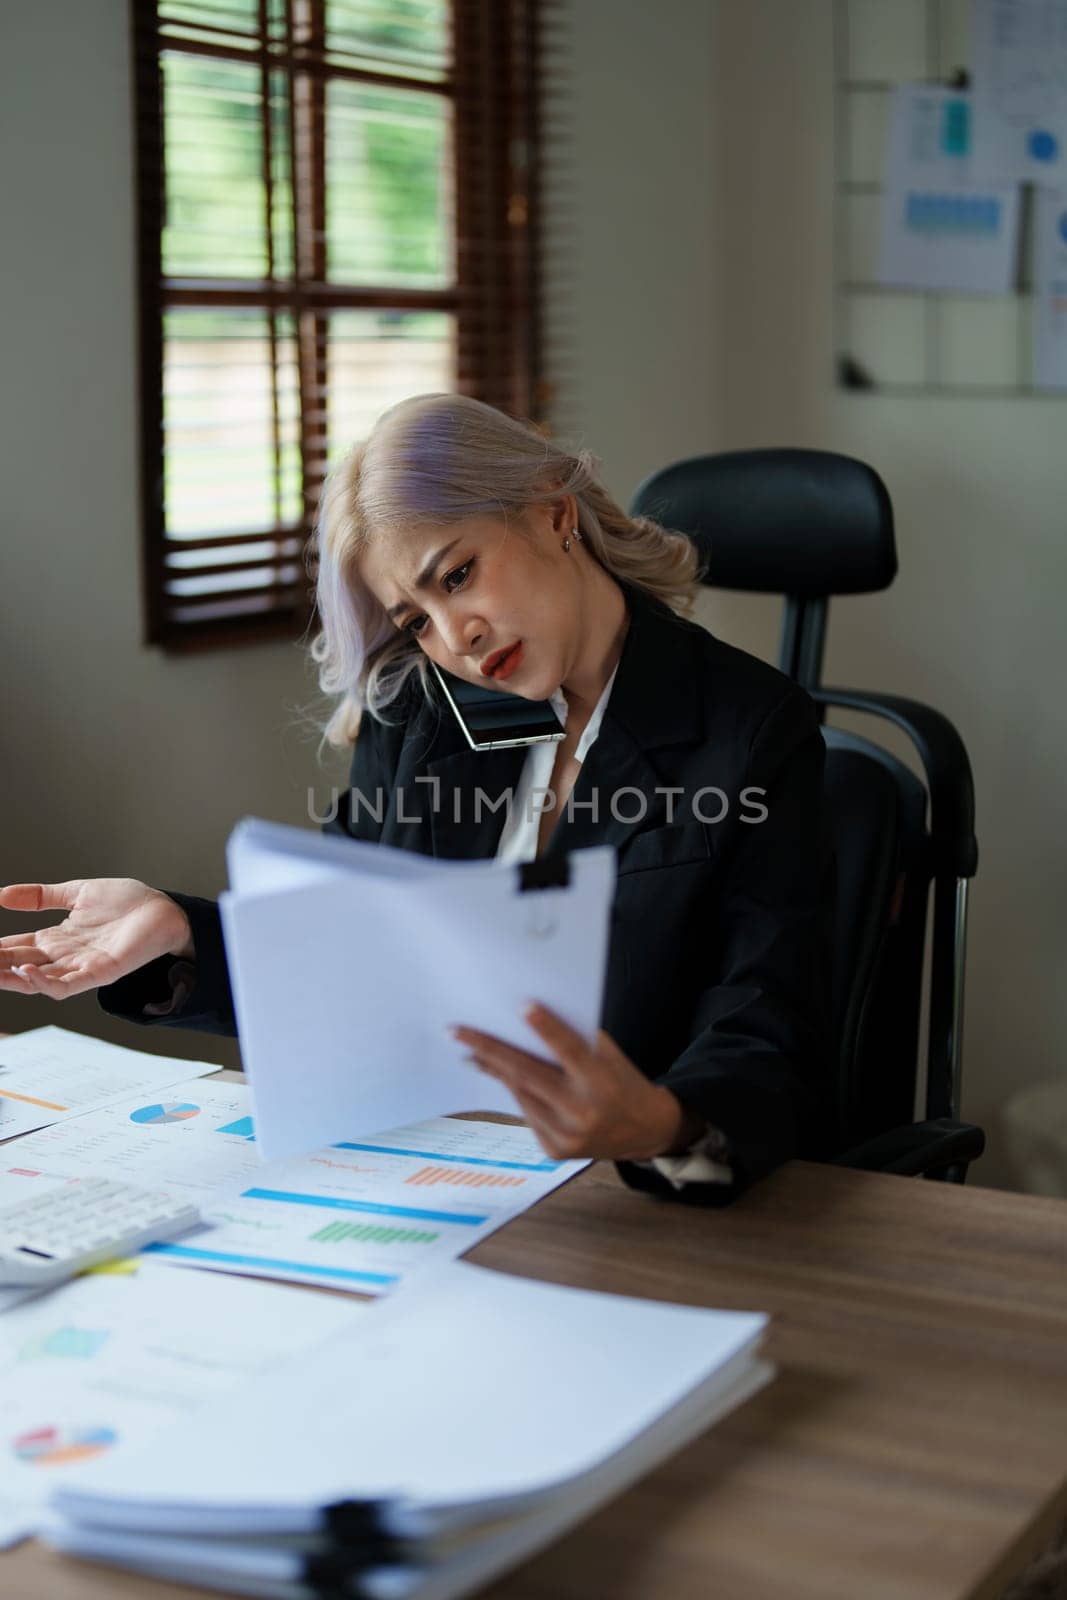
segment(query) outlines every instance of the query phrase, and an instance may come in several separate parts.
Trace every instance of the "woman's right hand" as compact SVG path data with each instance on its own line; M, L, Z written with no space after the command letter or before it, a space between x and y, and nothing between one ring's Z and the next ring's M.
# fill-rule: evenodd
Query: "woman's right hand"
M46 995L54 999L64 999L116 981L163 954L192 960L194 952L190 923L181 907L170 897L138 881L121 878L101 878L54 884L19 884L0 888L0 908L25 912L67 911L66 918L49 927L0 938L0 991Z

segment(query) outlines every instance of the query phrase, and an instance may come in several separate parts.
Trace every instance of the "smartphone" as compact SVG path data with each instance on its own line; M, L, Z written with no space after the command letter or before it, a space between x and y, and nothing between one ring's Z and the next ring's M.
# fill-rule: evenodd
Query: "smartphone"
M551 704L546 701L532 701L497 689L485 688L443 672L431 661L431 667L472 749L487 750L558 741L565 737L565 729Z

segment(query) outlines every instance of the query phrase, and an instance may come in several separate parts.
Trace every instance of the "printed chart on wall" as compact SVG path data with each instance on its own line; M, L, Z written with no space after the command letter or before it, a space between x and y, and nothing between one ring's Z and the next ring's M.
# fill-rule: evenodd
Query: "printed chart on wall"
M971 143L971 109L967 95L928 85L906 85L894 91L886 165L878 281L885 286L1005 294L1013 286L1019 226L1019 193L1017 185L985 185L974 182Z
M301 1281L368 1294L388 1293L415 1269L432 1260L455 1257L581 1170L587 1162L549 1160L528 1128L448 1117L431 1119L358 1142L344 1143L261 1167L243 1191L202 1209L210 1228L185 1240L151 1247L152 1259L168 1264Z
M1067 185L1067 0L973 0L971 19L974 74L975 163L986 178L997 180L1029 180L1048 187Z

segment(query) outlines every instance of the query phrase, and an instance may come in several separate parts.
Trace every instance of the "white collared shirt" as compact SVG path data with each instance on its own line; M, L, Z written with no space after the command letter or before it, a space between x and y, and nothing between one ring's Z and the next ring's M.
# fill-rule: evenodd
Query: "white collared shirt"
M558 740L529 746L496 853L497 861L524 863L536 859L541 818L546 809L556 809L551 783L558 747ZM696 1182L732 1183L733 1171L721 1158L723 1139L718 1130L708 1128L688 1150L678 1156L660 1157L639 1165L653 1167L677 1189ZM574 751L574 760L581 765L596 740L615 680L617 669L610 675ZM569 706L560 688L549 699L564 728L568 722Z
M540 821L545 809L555 809L555 798L549 806L552 774L560 741L548 741L529 746L512 803L508 811L496 854L496 860L512 863L526 863L537 857ZM581 735L574 753L574 760L581 764L596 740L616 676L617 666L609 678ZM564 728L568 722L569 706L560 688L550 696L550 702Z

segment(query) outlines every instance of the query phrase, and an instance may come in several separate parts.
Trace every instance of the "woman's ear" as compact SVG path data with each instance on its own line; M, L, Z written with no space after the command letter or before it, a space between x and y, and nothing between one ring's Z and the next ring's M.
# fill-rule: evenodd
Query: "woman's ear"
M552 521L552 531L561 539L572 534L578 523L577 505L574 496L568 495L551 502L548 507Z

